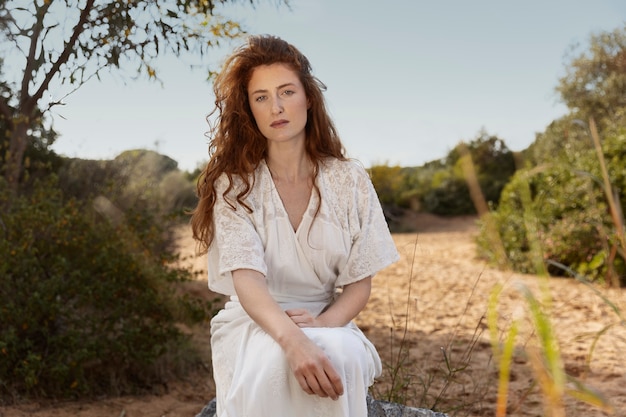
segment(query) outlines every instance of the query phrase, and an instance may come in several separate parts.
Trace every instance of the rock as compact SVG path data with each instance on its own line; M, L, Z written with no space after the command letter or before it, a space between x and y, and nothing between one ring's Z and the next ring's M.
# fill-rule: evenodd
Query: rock
M448 417L446 414L429 410L405 406L400 404L384 401L376 400L368 394L367 400L368 412L368 417ZM202 410L196 417L215 417L216 411L216 402L213 398Z
M217 400L213 399L204 407L200 413L195 416L197 417L215 417L216 413L216 401Z

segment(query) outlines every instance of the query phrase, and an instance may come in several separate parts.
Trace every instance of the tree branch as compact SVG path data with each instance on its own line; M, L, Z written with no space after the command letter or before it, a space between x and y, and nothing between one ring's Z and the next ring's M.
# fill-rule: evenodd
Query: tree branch
M46 109L43 110L42 113L52 109L52 107L59 105L65 105L64 100L68 97L76 92L83 85L93 78L98 75L98 72L105 66L102 66L93 73L94 74L89 75L87 79L82 81L79 85L75 87L70 91L64 95L58 100L49 103Z
M30 44L28 52L26 56L26 64L22 80L21 87L19 105L20 107L28 101L29 97L28 87L32 79L36 61L35 56L37 47L40 42L39 41L40 35L43 29L43 20L52 2L45 2L43 7L39 8L36 3L34 4L35 10L35 22L32 27L32 33L30 36Z
M89 14L93 7L95 0L87 0L85 7L81 12L79 20L75 26L72 34L69 40L65 43L65 47L62 53L54 63L37 91L28 101L29 111L32 111L36 105L37 101L42 97L44 92L48 89L49 84L53 77L59 72L61 65L65 64L68 60L80 35L83 33L85 24L87 23Z

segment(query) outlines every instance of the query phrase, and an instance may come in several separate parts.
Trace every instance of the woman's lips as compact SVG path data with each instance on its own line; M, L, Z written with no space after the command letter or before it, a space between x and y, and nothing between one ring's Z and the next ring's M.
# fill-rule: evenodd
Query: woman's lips
M273 128L279 128L284 126L289 123L287 120L282 119L280 120L279 120L272 122L270 126Z

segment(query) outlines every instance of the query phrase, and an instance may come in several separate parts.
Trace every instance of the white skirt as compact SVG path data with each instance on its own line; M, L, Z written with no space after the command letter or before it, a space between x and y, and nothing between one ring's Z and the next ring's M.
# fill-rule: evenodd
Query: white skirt
M310 395L303 391L290 368L282 348L249 317L238 302L230 301L211 321L211 339L213 370L216 385L217 417L250 417L254 416L281 417L367 417L366 397L368 388L382 371L381 361L373 345L353 322L341 328L303 328L304 333L326 352L344 384L344 394L337 400ZM282 308L306 308L316 316L324 307L325 303L308 303L296 304L290 303Z

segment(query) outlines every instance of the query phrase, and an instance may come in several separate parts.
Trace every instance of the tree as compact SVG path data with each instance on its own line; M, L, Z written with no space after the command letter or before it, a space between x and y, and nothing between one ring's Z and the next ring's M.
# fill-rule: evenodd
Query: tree
M380 200L383 205L392 205L396 203L404 181L404 177L402 173L402 169L399 165L391 166L387 164L375 164L368 170L371 180Z
M496 207L502 190L516 170L515 156L502 139L490 134L484 129L477 134L476 138L467 143L461 143L451 150L445 159L445 163L440 170L436 171L432 177L428 192L423 195L424 207L436 214L454 215L475 213L476 209L470 197L470 188L468 182L474 179L468 178L464 166L467 162L471 163L477 182L476 186L480 188L486 203Z
M136 63L138 74L152 78L157 77L153 62L164 51L178 56L189 51L204 55L221 40L234 38L244 33L238 23L221 17L215 13L217 5L227 4L229 0L38 0L27 2L20 0L0 0L0 56L16 59L23 70L22 78L11 85L11 92L0 96L0 121L7 127L8 145L4 156L4 176L15 191L22 171L24 154L31 141L31 134L41 122L43 114L53 106L61 104L61 100L42 105L42 98L53 83L66 83L76 89L92 78L97 77L106 68L118 70L124 65Z
M577 115L569 113L551 122L544 131L536 134L535 141L526 149L526 160L530 166L537 166L543 164L549 164L553 163L557 160L564 163L570 163L577 158L579 153L586 152L594 146L589 137L586 124L581 122Z
M566 65L566 75L561 78L556 89L560 94L564 102L577 117L585 121L592 117L596 120L601 130L616 123L622 117L626 108L626 28L618 28L611 32L602 32L591 36L587 51L571 58Z

